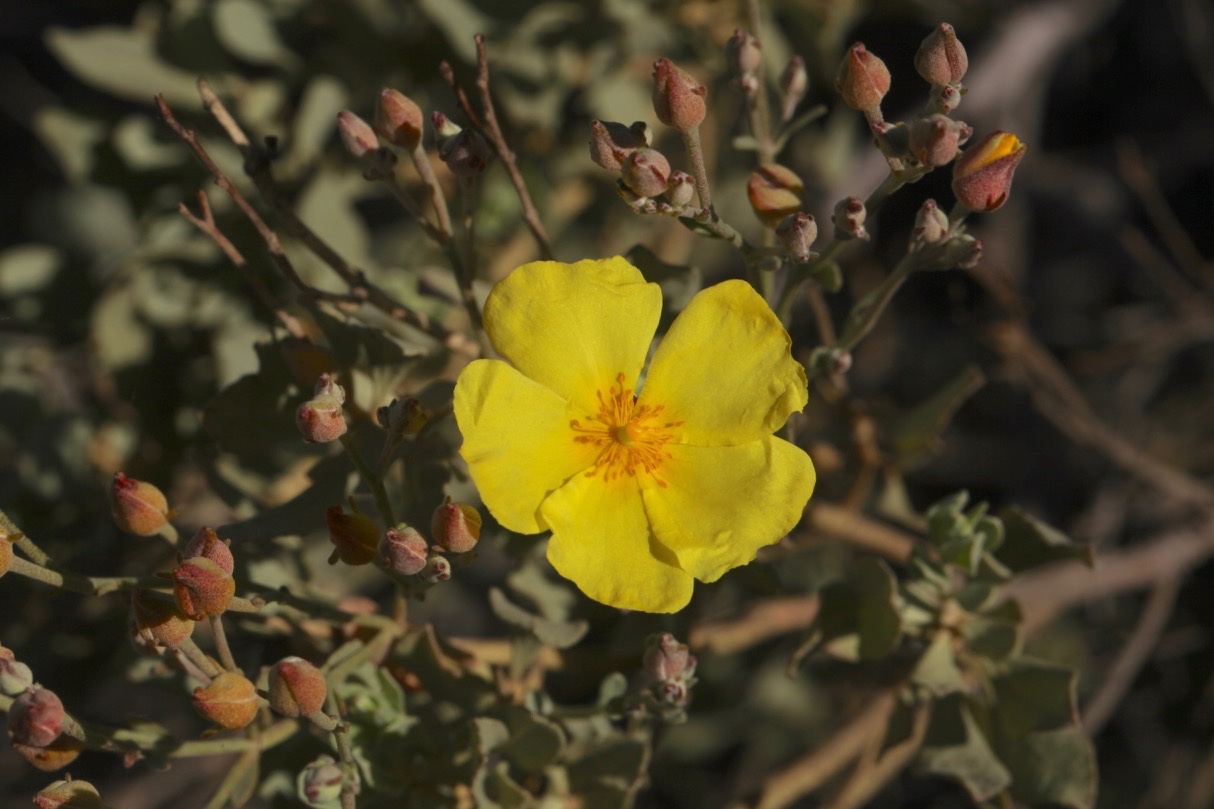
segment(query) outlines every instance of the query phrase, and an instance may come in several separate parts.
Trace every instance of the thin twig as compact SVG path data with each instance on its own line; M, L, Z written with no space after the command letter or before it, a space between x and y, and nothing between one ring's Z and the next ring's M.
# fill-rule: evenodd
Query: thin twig
M231 652L222 621L222 616L214 615L209 617L209 624L211 628L214 643L221 663L227 671L238 671L238 667Z
M807 629L816 617L820 605L817 594L767 599L757 603L739 618L696 625L690 630L689 645L698 652L705 651L721 655L732 654L777 636Z
M911 735L893 748L882 750L883 737L874 735L871 747L873 754L864 756L833 799L824 805L825 809L857 809L865 804L891 780L907 766L918 752L926 735L931 715L931 701L922 701L913 708Z

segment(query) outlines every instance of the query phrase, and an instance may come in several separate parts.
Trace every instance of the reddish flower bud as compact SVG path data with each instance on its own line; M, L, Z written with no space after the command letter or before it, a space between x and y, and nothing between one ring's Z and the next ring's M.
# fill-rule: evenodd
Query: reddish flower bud
M889 89L891 81L890 73L882 60L865 49L863 43L855 43L847 52L836 75L835 86L846 104L854 109L868 113L878 110L881 102Z
M769 164L758 167L751 172L747 185L747 193L752 209L760 220L769 227L774 227L785 217L798 211L801 205L801 197L804 187L802 180L790 169L778 164Z
M111 511L114 521L121 530L141 536L153 536L162 530L167 524L170 514L166 498L160 490L150 483L129 478L120 472L115 474L110 491Z
M442 141L439 147L439 155L456 177L474 177L484 173L493 154L487 141L477 131L470 129L462 129L456 134Z
M647 148L637 150L628 156L621 171L621 180L626 187L639 196L647 198L659 196L666 191L671 173L670 165L664 155L656 150Z
M330 374L320 374L315 388L314 397L300 405L296 411L296 424L307 443L326 443L337 439L347 431L347 427L342 407L345 400L345 389L335 382Z
M953 27L947 23L942 23L923 40L914 59L915 69L925 80L934 85L955 85L959 83L968 69L968 58L965 48L957 38Z
M784 217L776 227L776 235L781 245L795 262L802 263L808 262L811 257L811 248L817 237L818 231L817 225L813 216L799 211Z
M390 404L377 409L376 413L379 424L390 433L406 436L417 435L429 420L429 417L422 408L418 399L409 398L402 400L393 399Z
M72 736L62 735L45 747L37 747L18 743L14 740L12 747L30 764L41 771L48 772L59 770L71 764L79 755L84 746L82 741Z
M196 710L203 716L221 727L229 730L243 728L253 721L260 706L260 701L254 684L240 672L224 671L212 680L207 686L196 688L193 693L193 703Z
M375 129L385 140L410 152L414 151L421 144L424 128L424 114L418 105L408 97L394 89L384 88L379 95L375 117Z
M688 678L695 673L696 659L690 654L688 645L678 642L671 633L665 632L648 637L642 664L645 672L656 681L669 681Z
M933 168L945 165L955 157L961 145L972 135L972 129L962 122L956 121L945 115L939 113L915 119L911 124L909 130L909 150L922 165Z
M350 110L341 110L337 116L337 125L339 134L344 145L348 152L356 158L363 158L380 147L377 135L371 125Z
M671 205L680 208L690 204L695 194L694 179L688 174L681 171L672 171L669 178L665 195Z
M435 510L432 516L431 529L434 542L445 550L452 553L462 553L472 550L478 542L482 519L476 508L468 504L451 502L449 497L446 502Z
M13 652L0 645L0 693L9 696L15 696L22 693L34 684L32 672L27 665L16 660Z
M1005 202L1009 194L1015 169L1024 156L1027 147L1013 134L997 131L964 152L955 160L952 187L957 200L974 211L987 212L995 210Z
M297 784L299 794L308 805L314 807L328 807L338 801L345 779L343 770L331 757L323 755L307 765L300 773Z
M781 76L780 85L782 100L782 121L787 122L793 118L796 108L804 98L807 93L809 84L807 71L802 56L793 55Z
M669 59L661 58L654 65L652 102L657 116L662 123L684 133L696 129L706 116L706 87L675 65Z
M184 547L181 552L181 556L185 559L199 557L209 558L221 567L225 572L230 573L234 572L234 559L229 546L230 540L221 540L213 529L204 526L196 534Z
M227 608L235 594L235 582L231 574L225 571L215 562L206 558L198 557L182 561L172 573L177 604L183 615L195 621L201 621L208 617L221 615Z
M8 714L8 732L14 743L30 747L45 748L60 736L65 716L64 706L56 694L47 688L35 685L18 695L10 706Z
M949 222L947 214L941 210L933 199L928 199L922 205L916 215L914 226L911 232L909 250L914 252L928 245L937 243L945 238L949 231Z
M726 62L732 74L736 77L742 77L753 75L758 69L762 61L761 45L757 37L738 27L726 43Z
M276 713L288 717L309 716L322 710L327 694L327 684L321 671L311 663L299 657L292 656L282 659L270 669L267 695L270 706Z
M33 798L33 803L36 809L104 809L99 792L91 783L81 780L61 780L53 783L36 793Z
M134 635L133 639L138 647L158 651L159 647L175 649L191 637L195 623L185 616L175 603L155 597L143 590L135 590L132 594L132 606L131 621Z
M371 563L375 557L381 533L376 521L366 516L355 513L345 513L340 506L333 506L326 510L326 521L331 541L336 548L329 558L329 563L334 564L339 560L347 564L357 566Z
M383 568L404 575L413 575L418 573L425 567L430 544L414 529L403 524L394 528L388 529L380 541L377 552L379 563Z
M835 236L839 239L868 239L868 234L864 226L866 218L866 208L863 202L857 197L848 197L836 204L833 212L832 221L835 227Z
M612 171L619 171L630 154L638 148L645 148L649 146L648 126L643 122L634 122L629 128L618 122L591 120L591 139L589 143L590 155L593 162L603 168Z
M931 109L944 114L949 114L958 107L961 99L961 93L957 86L949 85L933 85L930 95L930 103Z
M431 555L426 561L426 565L419 574L419 577L428 584L436 584L440 582L449 580L451 577L451 564L445 557L438 555Z

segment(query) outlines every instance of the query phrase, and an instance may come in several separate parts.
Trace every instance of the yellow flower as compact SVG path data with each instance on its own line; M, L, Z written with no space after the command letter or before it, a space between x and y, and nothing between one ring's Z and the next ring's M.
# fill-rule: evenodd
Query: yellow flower
M797 523L814 486L815 472L807 454L792 444L771 435L808 401L805 370L790 356L790 338L763 299L742 281L728 281L699 292L679 315L654 353L642 386L640 377L661 310L661 290L621 257L575 263L537 262L521 266L494 287L485 305L484 325L496 349L511 362L478 359L461 372L454 394L454 411L464 439L461 453L488 509L506 529L525 534L553 531L546 553L554 568L593 599L618 608L673 613L689 603L694 579L709 582L752 560L759 548L779 540Z

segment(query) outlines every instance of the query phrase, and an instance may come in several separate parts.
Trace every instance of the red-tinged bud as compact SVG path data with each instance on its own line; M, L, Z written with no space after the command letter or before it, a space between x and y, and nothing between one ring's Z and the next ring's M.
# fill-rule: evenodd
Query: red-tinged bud
M659 196L666 191L671 173L669 162L664 155L656 150L647 148L634 151L626 160L621 171L621 180L625 186L640 197L647 198Z
M326 521L331 541L335 548L329 559L329 563L334 564L339 560L347 564L355 566L368 564L374 561L381 533L376 521L364 515L355 513L345 513L339 505L327 508Z
M848 197L836 204L833 212L832 221L835 227L835 237L842 240L853 239L868 239L868 234L864 226L866 218L866 208L863 202L857 197Z
M340 368L337 358L329 348L317 344L307 338L292 338L282 339L279 344L282 357L293 380L301 386L313 385L321 374L332 374Z
M405 436L412 436L418 434L429 421L429 416L422 408L420 402L412 397L402 400L393 399L388 405L379 407L376 412L377 419L381 427L390 433Z
M175 603L155 597L143 590L135 590L132 594L132 621L134 637L137 647L155 650L159 647L175 649L191 637L195 624L179 608Z
M301 771L297 780L297 794L309 806L318 809L328 809L338 801L345 781L344 771L331 757L322 755L308 765Z
M847 105L859 111L871 113L879 109L882 100L890 88L891 78L889 71L882 60L865 49L863 43L855 43L847 52L836 75L835 86Z
M185 546L181 552L181 556L186 559L198 557L202 557L210 559L220 566L225 572L230 573L234 572L234 559L229 546L230 540L220 539L214 530L208 527L203 527L196 534Z
M45 747L37 747L18 743L14 740L12 746L29 764L44 772L53 772L68 766L78 757L84 746L82 741L72 736L62 735Z
M60 736L65 716L64 706L56 694L47 688L35 685L18 695L10 706L8 716L8 732L14 743L32 747L45 748Z
M336 383L332 375L326 373L320 375L316 384L313 398L300 405L296 411L296 424L307 443L326 443L337 439L348 431L343 411L346 395L343 387Z
M696 663L695 657L690 654L688 645L678 642L672 634L666 632L648 637L642 663L645 672L656 681L667 681L686 680L694 674Z
M201 557L183 560L172 572L176 601L181 612L188 618L197 621L222 614L226 610L235 594L235 582L231 574L225 571L216 563L209 559Z
M431 555L426 561L426 565L418 575L425 582L429 584L436 584L450 579L452 573L451 564L445 557L438 555Z
M950 226L947 214L941 210L933 199L928 199L922 205L916 215L915 221L910 238L909 251L914 252L922 249L926 246L940 242L949 234Z
M776 228L776 235L781 245L796 263L807 263L812 256L811 248L817 237L818 231L817 225L813 216L799 211L782 219Z
M283 658L270 669L267 696L271 709L280 715L288 717L309 716L322 710L327 694L327 685L323 673L314 665L298 656Z
M996 131L977 144L969 148L956 159L954 166L952 189L959 202L974 211L985 212L993 211L1003 205L1009 195L1015 170L1028 148L1013 134Z
M115 474L110 491L111 511L114 521L121 530L141 536L151 536L160 532L167 525L170 514L166 498L158 488L150 483L129 478L120 472Z
M649 137L648 126L643 122L635 122L629 127L616 122L592 120L591 125L590 155L593 162L602 168L612 171L619 171L630 154L637 149L649 147Z
M410 152L414 151L421 144L424 128L424 114L418 105L408 97L394 89L384 88L379 95L375 117L375 129L385 140Z
M672 171L669 178L665 195L670 205L680 208L690 204L695 195L695 187L693 178L687 173L680 171Z
M463 553L472 550L478 542L482 521L481 516L475 507L464 503L453 503L448 497L445 503L437 508L432 516L431 529L434 542L445 550L452 553Z
M461 127L452 121L443 113L439 111L435 111L431 113L431 124L435 131L437 139L441 143L457 135L462 131Z
M945 115L938 113L915 119L909 127L909 150L922 165L933 168L945 165L955 158L960 147L972 134L972 128Z
M0 645L0 693L9 696L17 696L31 687L34 683L32 672L27 665L16 660L13 652Z
M402 525L387 530L381 539L378 548L378 563L384 568L403 575L413 575L418 573L425 567L430 544L413 528Z
M807 94L809 84L807 71L802 56L793 55L781 76L780 83L782 102L782 121L787 122L793 118L797 107Z
M654 63L654 84L652 98L654 109L661 122L683 133L687 133L697 128L706 116L706 87L665 57Z
M484 173L493 154L487 141L477 131L470 129L462 129L457 134L442 141L439 147L439 155L456 177L474 177Z
M377 135L371 125L350 110L343 110L337 114L337 125L339 134L344 145L348 152L356 158L362 158L380 148Z
M81 780L61 780L53 783L36 793L33 798L33 803L36 809L104 809L100 794L91 783Z
M757 37L738 27L726 43L726 62L732 74L739 78L753 75L761 65L762 59L761 45Z
M957 86L951 85L933 85L930 95L930 104L932 109L943 114L949 114L958 107L961 99L961 93Z
M193 693L193 703L195 708L202 716L223 728L231 730L242 728L251 723L255 717L260 706L260 701L254 684L240 672L224 671L217 676L205 687L196 688Z
M958 85L968 69L968 58L965 48L957 38L953 27L947 23L942 23L923 40L914 59L915 69L925 80L934 85Z
M801 205L801 195L804 189L803 181L790 168L777 164L769 164L758 167L751 172L747 185L747 193L752 209L758 218L767 226L774 227L784 218L798 211Z

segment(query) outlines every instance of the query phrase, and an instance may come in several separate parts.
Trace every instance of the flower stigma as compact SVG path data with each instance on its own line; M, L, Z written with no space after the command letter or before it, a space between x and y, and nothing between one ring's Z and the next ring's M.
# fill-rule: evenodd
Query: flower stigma
M632 390L624 387L625 375L621 372L605 393L601 388L596 393L599 405L597 413L586 417L586 424L577 419L571 420L570 426L577 435L573 439L575 443L597 446L601 449L588 476L592 477L602 472L603 481L609 481L626 476L635 477L638 469L651 476L658 486L665 488L668 484L656 474L664 461L672 456L663 448L673 437L671 429L683 425L683 421L665 422L658 421L665 406L638 405Z

